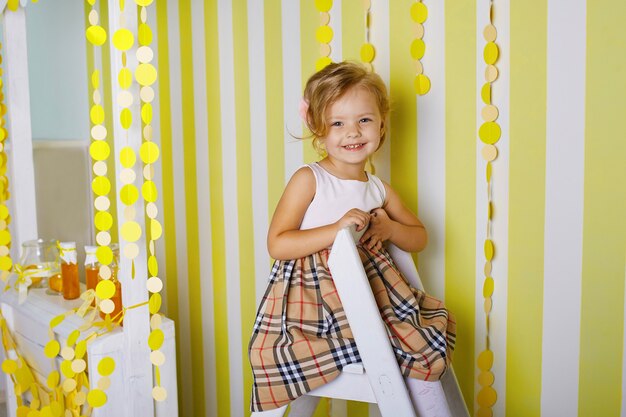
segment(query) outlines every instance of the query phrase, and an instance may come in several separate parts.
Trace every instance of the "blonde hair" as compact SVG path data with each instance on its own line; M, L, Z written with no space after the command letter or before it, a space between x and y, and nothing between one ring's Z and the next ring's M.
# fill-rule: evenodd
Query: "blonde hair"
M321 153L320 139L327 135L329 125L325 115L328 108L349 90L355 87L362 87L368 90L375 97L383 124L390 110L390 105L386 87L379 75L367 69L359 63L347 61L330 64L309 78L306 85L303 98L308 104L305 123L311 134L307 137L311 137L316 150ZM385 137L384 128L381 132L381 146Z

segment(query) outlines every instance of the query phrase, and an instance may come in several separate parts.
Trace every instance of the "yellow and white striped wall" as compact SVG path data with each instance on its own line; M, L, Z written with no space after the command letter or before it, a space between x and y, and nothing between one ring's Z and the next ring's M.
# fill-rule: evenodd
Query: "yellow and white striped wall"
M496 248L492 274L495 281L490 329L497 399L494 416L626 416L625 350L626 122L626 5L622 0L494 0L495 22L501 52L493 95L503 133L493 167L493 235ZM311 145L292 138L302 133L297 110L303 84L313 70L319 47L313 34L320 21L313 0L157 0L155 10L159 81L158 124L163 155L159 170L165 235L160 250L166 276L167 312L176 322L181 416L247 416L251 381L246 349L258 301L263 293L271 262L264 247L269 220L288 178L301 164L316 160ZM476 355L485 348L485 319L482 293L487 190L477 131L480 124L480 88L484 82L482 29L488 22L489 0L425 0L429 13L425 26L426 54L422 62L433 86L427 96L416 96L413 89L414 63L409 51L413 36L409 0L372 0L372 41L377 51L374 67L389 85L393 103L389 139L376 157L377 174L391 183L428 227L430 246L418 256L420 274L431 293L443 298L458 319L458 344L453 364L470 410L477 410ZM331 11L332 59L357 59L365 38L362 0L335 0ZM365 404L321 401L317 416L377 416L376 409Z

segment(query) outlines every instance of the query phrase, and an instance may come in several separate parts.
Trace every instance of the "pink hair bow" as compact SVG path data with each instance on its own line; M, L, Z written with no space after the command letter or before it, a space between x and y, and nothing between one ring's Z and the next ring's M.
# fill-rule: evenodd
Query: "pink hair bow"
M309 103L303 98L301 98L299 105L299 114L301 119L306 123L307 121L307 114L309 106Z

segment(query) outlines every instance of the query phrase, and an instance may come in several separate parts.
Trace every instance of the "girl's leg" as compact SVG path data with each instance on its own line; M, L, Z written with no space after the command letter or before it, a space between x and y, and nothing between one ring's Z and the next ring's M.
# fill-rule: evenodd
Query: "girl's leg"
M286 405L279 408L266 411L254 412L252 412L251 417L282 417L286 411L288 406L289 405Z
M437 382L429 382L411 378L405 378L410 395L415 409L419 417L452 417L447 402L441 383Z

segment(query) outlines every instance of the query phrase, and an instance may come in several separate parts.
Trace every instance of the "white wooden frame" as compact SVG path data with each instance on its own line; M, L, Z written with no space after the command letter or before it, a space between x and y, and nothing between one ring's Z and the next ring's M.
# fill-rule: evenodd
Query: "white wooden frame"
M9 123L12 150L9 164L10 168L12 215L12 257L17 260L22 241L38 238L28 75L25 9L28 0L21 0L17 11L6 10L6 0L0 0L0 10L4 32L3 66L5 70L4 78L7 92L7 116ZM107 355L116 357L119 386L112 386L107 394L109 402L102 409L94 411L94 416L105 415L114 415L122 417L153 416L156 408L157 416L178 416L174 337L174 323L166 319L162 322L166 338L162 350L166 356L166 364L160 368L162 384L167 390L168 398L155 406L152 398L153 376L147 341L150 332L148 305L126 311L123 328L102 337L103 341L88 352L94 355L89 367L93 377L96 373L97 358ZM146 288L147 273L146 238L144 233L136 243L139 248L139 254L135 259L135 278L130 280L131 261L122 256L120 262L120 280L123 286L123 304L127 306L140 304L149 300ZM131 107L135 122L127 132L122 129L119 119L121 109L115 100L121 88L115 82L118 76L112 76L113 114L115 149L130 145L138 155L142 139L139 121L139 99ZM24 339L21 330L28 331L19 327L14 318L31 308L49 313L67 308L55 306L54 302L44 297L31 297L24 306L19 306L10 297L2 297L1 308L10 316L9 327L17 333L16 337ZM126 28L137 33L137 16L134 2L128 2L125 10ZM121 68L121 54L109 41L111 56L111 74L117 74ZM144 231L144 200L140 197L134 205L136 220ZM120 28L119 13L111 12L108 30L109 36ZM133 71L137 64L136 45L127 53L127 66ZM7 387L7 394L9 415L14 415L14 398L11 387ZM119 199L115 197L119 214L118 228L124 223L122 215L124 207ZM120 1L108 0L109 10L116 11ZM134 171L138 179L143 178L140 164L135 164ZM118 179L122 168L119 161L115 157L115 172ZM62 325L56 336L62 340L65 334ZM130 90L138 98L138 87L135 83ZM90 382L94 385L98 379L92 377ZM122 254L126 243L121 241ZM30 340L36 347L39 342ZM33 362L37 359L34 353Z

